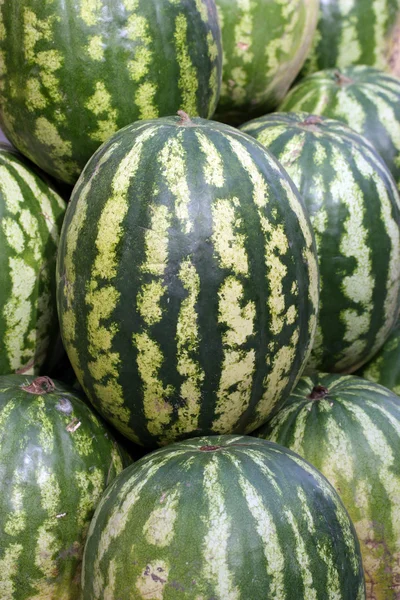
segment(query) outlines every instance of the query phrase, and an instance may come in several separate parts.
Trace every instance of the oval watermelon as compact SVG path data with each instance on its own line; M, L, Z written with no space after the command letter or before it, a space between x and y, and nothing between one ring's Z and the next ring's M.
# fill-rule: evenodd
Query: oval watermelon
M88 164L74 190L64 224L58 263L58 305L64 344L79 380L95 407L126 436L143 445L163 444L199 433L246 432L256 428L289 393L307 361L314 336L318 303L318 271L313 234L301 200L286 172L254 139L228 126L183 115L130 125L106 142Z
M282 410L264 427L256 433L259 437L279 443L298 453L323 473L338 492L351 517L360 541L367 588L367 599L398 600L400 593L400 494L400 398L385 388L354 376L345 376L317 374L311 377L303 377Z
M320 473L297 455L278 445L247 437L229 436L213 436L185 441L151 453L121 474L103 496L91 524L85 549L82 579L83 600L117 599L132 600L158 599L169 600L261 600L361 600L365 598L364 584L359 547L352 524L337 494Z

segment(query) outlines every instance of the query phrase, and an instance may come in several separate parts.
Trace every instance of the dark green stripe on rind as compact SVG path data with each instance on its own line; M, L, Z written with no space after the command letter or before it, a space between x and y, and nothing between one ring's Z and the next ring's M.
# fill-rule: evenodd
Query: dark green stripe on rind
M53 600L76 600L80 595L80 576L83 548L91 518L102 493L123 467L120 451L103 424L80 398L68 388L54 381L56 388L52 393L34 394L21 390L21 386L31 384L33 377L12 375L0 377L0 597L4 600L30 600L34 598Z
M225 126L196 119L187 126L174 118L131 125L104 145L88 165L76 187L67 213L59 258L59 308L65 346L79 378L91 400L125 435L144 444L166 443L199 432L249 431L259 425L289 392L307 360L314 335L318 300L318 274L312 232L300 199L288 177L275 160L253 139Z
M307 77L291 90L279 107L279 111L290 112L297 112L302 111L339 120L347 124L370 141L387 164L397 184L400 189L400 80L371 67L356 66L344 68L340 71L329 69L316 73Z
M321 304L316 339L309 366L327 371L351 372L371 358L384 343L395 321L400 305L400 198L388 169L366 140L338 121L311 117L306 113L277 113L250 122L241 128L263 144L284 166L302 195L311 218L317 243L321 281Z
M358 0L347 3L342 3L337 0L324 0L320 6L319 20L313 42L313 48L302 72L306 74L328 68L337 67L341 69L353 64L367 65L391 72L398 76L400 72L400 0Z
M357 377L319 374L311 377L303 377L283 409L255 435L282 444L301 455L323 473L337 490L353 521L360 541L367 586L367 597L379 600L396 600L400 592L399 580L400 532L400 501L398 492L400 484L400 398L385 388Z
M18 372L37 373L53 348L58 330L56 303L55 276L56 258L60 231L65 209L65 204L55 191L18 155L3 147L0 151L0 337L1 341L0 362L0 375Z
M230 123L240 123L252 116L257 116L275 108L283 98L299 71L309 50L317 20L318 2L314 0L296 0L290 3L281 0L273 2L266 1L254 2L247 0L216 0L222 33L223 49L223 80L220 101L217 110L218 119Z
M386 387L398 395L400 395L400 324L398 320L387 340L381 349L361 370L357 372L357 375Z
M319 473L298 456L276 445L250 438L231 436L216 436L189 440L152 453L119 476L103 496L90 527L85 552L83 574L83 600L99 600L106 597L140 600L151 597L166 600L212 599L219 600L258 600L263 597L284 600L363 600L365 592L359 549L349 518L333 490Z
M0 119L5 133L17 148L47 172L69 183L75 183L84 165L101 143L120 128L137 120L173 114L182 109L194 116L210 117L214 111L219 97L222 63L221 41L214 0L123 0L117 3L90 0L43 2L39 0L17 0L12 4L0 3Z

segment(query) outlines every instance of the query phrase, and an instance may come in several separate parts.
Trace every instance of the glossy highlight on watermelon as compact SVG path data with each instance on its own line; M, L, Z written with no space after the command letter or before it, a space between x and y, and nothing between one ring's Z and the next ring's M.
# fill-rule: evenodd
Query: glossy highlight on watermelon
M295 0L291 2L284 0L216 0L221 27L223 48L223 77L220 101L217 110L217 119L234 124L240 124L252 117L258 116L275 108L283 98L302 67L311 45L317 21L319 0Z
M385 342L395 322L400 306L400 196L389 170L367 140L339 121L300 113L276 113L251 121L243 126L242 130L253 136L273 154L287 171L303 198L311 219L317 244L321 283L320 308L316 338L308 368L332 372L352 372L372 357Z
M365 588L358 542L352 524L338 496L324 477L299 456L280 446L249 437L229 435L198 438L171 445L148 455L124 471L105 492L91 523L85 548L82 578L83 600L121 599L126 600L203 600L364 600Z
M56 258L60 232L65 210L65 203L51 185L39 174L35 168L9 146L0 144L0 361L0 375L15 373L38 374L43 365L53 351L58 333L55 280Z
M367 600L398 600L400 592L400 398L384 387L354 376L317 374L311 377L302 377L300 381L283 408L269 423L258 431L255 435L283 445L302 456L319 470L337 490L353 522L360 542L367 589Z
M340 120L365 137L370 141L386 163L400 189L400 79L372 67L355 66L342 69L326 69L308 76L292 89L279 107L279 112L305 112Z
M149 119L176 113L179 108L208 119L213 114L219 97L222 62L220 32L214 0L77 0L13 0L0 3L0 121L6 135L19 150L48 173L68 183L75 183L85 164L101 143L122 127L139 119Z
M229 126L184 115L133 124L114 135L90 160L75 188L64 222L58 264L58 306L64 344L80 383L98 411L131 440L149 447L202 433L248 432L256 428L287 397L308 359L314 336L318 303L318 271L313 233L300 197L283 168L255 140Z
M90 521L102 493L123 468L122 454L103 424L89 407L69 388L46 377L36 378L18 375L0 376L0 596L2 600L76 600L80 595L80 580L83 549Z

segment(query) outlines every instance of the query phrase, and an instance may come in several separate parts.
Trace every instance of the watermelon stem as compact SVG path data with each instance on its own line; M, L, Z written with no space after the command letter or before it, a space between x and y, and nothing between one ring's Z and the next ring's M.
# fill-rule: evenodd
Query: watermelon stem
M221 448L221 446L206 446L208 445L200 447L200 451L207 452L213 451L217 450Z
M336 70L334 74L336 84L340 86L342 86L350 84L354 82L351 78L347 77L344 75L338 70Z
M308 398L312 400L316 400L324 398L329 392L328 388L319 385L314 387L312 391L309 395Z
M20 386L23 390L31 394L40 395L53 392L55 389L55 385L53 381L49 377L45 376L37 377L30 385Z
M194 124L190 117L186 112L182 110L178 110L177 114L181 117L181 119L178 123L178 125L183 126L194 126Z
M316 115L309 115L305 120L300 123L300 126L310 126L322 124L324 122L322 118Z

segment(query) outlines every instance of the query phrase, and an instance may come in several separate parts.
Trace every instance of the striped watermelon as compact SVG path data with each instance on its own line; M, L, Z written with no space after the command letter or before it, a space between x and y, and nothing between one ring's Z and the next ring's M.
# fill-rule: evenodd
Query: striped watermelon
M78 396L62 385L45 377L37 378L15 375L0 377L0 599L8 600L77 600L80 593L80 576L84 542L94 510L105 488L122 470L122 455L102 423Z
M400 396L400 322L399 319L387 340L381 349L357 374L362 377L369 380L380 384L388 388Z
M57 338L58 328L56 305L55 272L58 241L66 204L47 182L9 146L0 146L0 341L0 375L15 373L37 373L51 352Z
M0 1L0 121L5 133L17 148L45 171L66 182L75 183L85 164L101 143L122 127L137 120L173 114L180 108L206 118L213 114L219 97L222 63L220 32L214 0L123 0L116 2L108 0L13 0L9 2Z
M301 200L286 172L254 139L228 126L183 115L130 125L106 142L87 165L74 190L64 224L58 262L58 305L64 344L79 381L96 408L123 433L138 444L153 446L198 434L244 432L254 430L289 393L308 358L315 331L318 302L318 272L313 234Z
M91 523L85 548L82 582L84 600L122 599L127 600L360 600L365 599L365 588L358 543L351 522L336 493L320 473L297 455L278 445L243 436L213 436L188 440L151 453L119 475L103 496Z
M276 107L283 98L300 70L309 51L317 22L319 0L294 0L290 2L265 0L216 0L221 26L224 56L223 61L223 79L220 102L217 109L217 119L232 123L242 123L250 117L260 115Z
M357 66L344 69L340 71L333 69L321 71L307 77L291 90L278 109L282 111L303 111L340 120L351 126L354 130L363 135L373 144L388 166L400 189L400 80L371 67Z
M337 67L341 69L353 64L369 65L383 70L387 70L400 77L400 0L353 0L349 2L344 2L340 0L323 0L321 3L317 30L314 38L312 51L303 70L306 73Z
M276 113L252 121L241 128L252 135L268 149L286 169L303 197L311 219L317 243L321 282L320 311L316 339L309 367L326 371L352 372L373 356L383 344L395 322L400 305L400 197L390 173L381 159L366 140L338 121L309 115L305 113Z
M258 436L281 444L301 455L323 473L338 492L352 519L360 541L366 580L367 600L398 600L400 594L400 398L384 387L353 376L315 374L311 377L303 377L282 410L264 427L257 432Z

